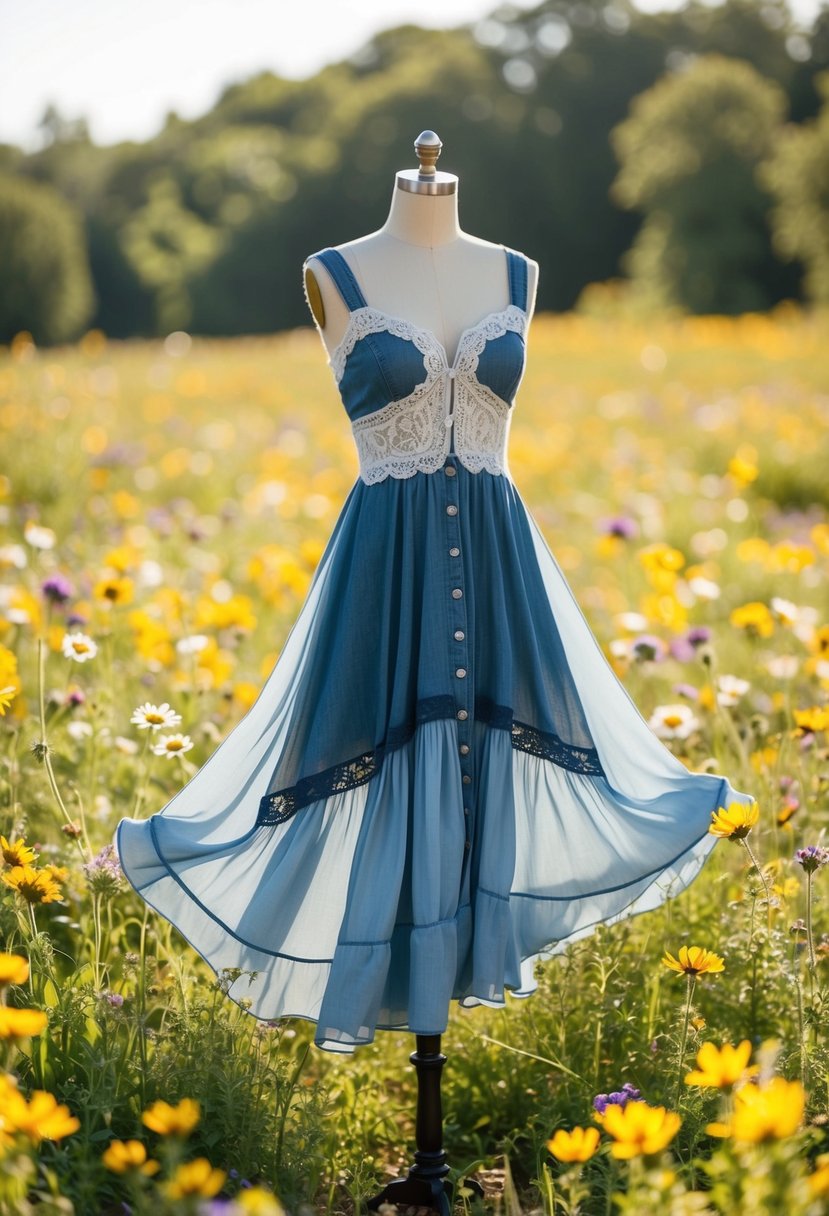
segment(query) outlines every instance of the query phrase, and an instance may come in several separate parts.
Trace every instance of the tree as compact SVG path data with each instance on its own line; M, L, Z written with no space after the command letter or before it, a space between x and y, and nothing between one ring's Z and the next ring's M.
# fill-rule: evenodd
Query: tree
M771 199L760 181L758 167L769 156L786 111L786 97L779 85L764 78L747 62L716 54L699 57L678 74L667 75L633 101L629 116L611 131L611 140L622 167L611 188L611 196L623 206L644 212L645 218L633 245L622 261L639 293L656 305L687 308L694 312L736 313L767 308L772 301L763 280L774 260L769 217Z
M2 173L0 177L0 267L0 341L8 342L16 333L27 329L37 343L48 344L72 340L80 335L93 310L95 301L82 222L76 210L51 187L20 176Z
M773 237L775 248L782 257L799 258L805 267L804 287L807 295L817 304L829 305L829 70L819 73L815 82L823 98L823 105L817 118L801 125L787 124L781 133L773 154L760 170L762 179L777 200L772 212Z

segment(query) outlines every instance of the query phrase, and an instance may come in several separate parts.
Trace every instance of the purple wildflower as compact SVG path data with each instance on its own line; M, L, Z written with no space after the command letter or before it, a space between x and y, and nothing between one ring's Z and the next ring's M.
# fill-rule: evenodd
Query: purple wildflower
M664 642L655 635L642 634L631 643L631 652L635 659L642 661L658 662L666 657L667 650Z
M84 704L86 699L85 694L81 688L77 686L73 686L66 694L64 700L64 705L74 706Z
M121 888L123 875L116 850L114 845L110 843L104 846L91 861L84 863L83 868L90 890L95 893L104 894L112 894Z
M709 628L705 626L695 626L686 631L685 637L692 647L696 648L709 642L711 637L711 632Z
M693 659L695 652L694 648L685 635L671 640L669 644L669 651L672 657L680 662L687 662Z
M604 1113L607 1105L614 1104L624 1107L628 1101L639 1099L641 1095L639 1090L630 1083L625 1083L620 1091L598 1094L593 1100L593 1106L600 1114Z
M74 595L74 589L71 583L63 575L55 574L45 579L41 584L41 592L46 599L54 603L63 603Z
M696 701L699 699L699 691L695 686L689 683L680 682L673 686L673 690L676 695L683 697L689 700Z
M120 1008L124 1003L124 998L122 994L113 992L105 992L99 995L111 1006L115 1008Z
M74 626L82 626L88 624L88 617L81 613L73 612L65 617L67 628L71 628Z
M600 530L606 534L624 539L628 539L637 535L639 530L636 521L629 517L625 516L617 516L602 520L599 524Z
M818 870L822 866L829 862L829 849L814 845L811 845L797 850L794 855L795 860L798 862L806 873L812 873Z

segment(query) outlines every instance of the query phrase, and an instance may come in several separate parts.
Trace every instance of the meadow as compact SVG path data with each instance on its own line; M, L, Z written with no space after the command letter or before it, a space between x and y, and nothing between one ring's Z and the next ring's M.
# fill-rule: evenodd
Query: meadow
M413 1035L386 1031L348 1058L317 1050L308 1021L258 1022L222 993L226 984L127 885L108 846L118 819L158 811L244 715L274 665L358 468L350 429L315 332L307 328L269 338L111 342L94 330L76 345L39 350L25 333L0 351L0 878L0 1043L0 1213L350 1214L409 1163L414 1146ZM769 315L632 320L604 313L537 317L510 432L510 475L557 556L595 633L643 715L689 769L721 772L756 799L754 813L712 823L722 839L690 888L655 912L604 927L538 967L539 990L502 1010L453 1008L443 1046L444 1143L465 1207L481 1209L462 1184L474 1172L485 1182L485 1211L563 1216L638 1213L811 1216L829 1210L829 841L829 364L825 317L786 306Z

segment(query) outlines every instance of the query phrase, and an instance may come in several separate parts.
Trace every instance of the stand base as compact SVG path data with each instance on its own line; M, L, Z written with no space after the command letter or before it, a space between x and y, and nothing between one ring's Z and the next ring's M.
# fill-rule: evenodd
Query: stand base
M454 1184L444 1177L449 1167L437 1167L442 1171L429 1177L427 1166L424 1177L424 1167L419 1164L412 1166L407 1177L394 1180L386 1185L382 1191L367 1201L369 1211L377 1211L383 1203L396 1204L401 1210L408 1207L429 1208L444 1216L451 1216L454 1197ZM475 1178L465 1178L462 1185L473 1192L476 1197L484 1199L484 1189Z

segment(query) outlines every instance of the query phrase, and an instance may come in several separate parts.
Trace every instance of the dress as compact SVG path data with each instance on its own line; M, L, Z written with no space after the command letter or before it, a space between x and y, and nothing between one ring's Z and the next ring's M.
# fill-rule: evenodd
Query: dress
M524 256L504 248L509 304L463 333L453 365L435 335L369 306L344 256L330 248L317 255L351 310L346 334L330 359L358 450L361 470L342 507L296 621L255 703L194 776L163 808L145 820L123 818L114 841L125 875L144 900L170 921L216 972L241 968L227 994L258 1018L301 1017L318 1023L313 1042L325 1050L349 1053L385 1028L433 1035L445 1031L450 1003L505 1005L505 989L520 997L535 991L534 966L602 924L654 908L689 885L717 840L707 829L717 807L752 801L720 775L691 773L654 735L608 664L549 547L508 474L508 430L525 362L527 264Z

